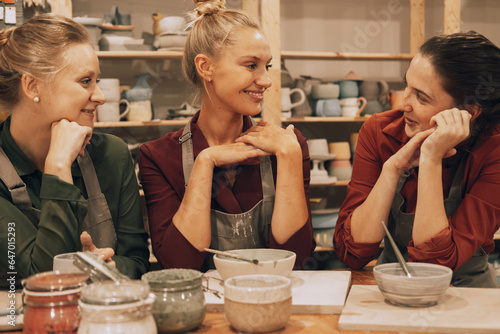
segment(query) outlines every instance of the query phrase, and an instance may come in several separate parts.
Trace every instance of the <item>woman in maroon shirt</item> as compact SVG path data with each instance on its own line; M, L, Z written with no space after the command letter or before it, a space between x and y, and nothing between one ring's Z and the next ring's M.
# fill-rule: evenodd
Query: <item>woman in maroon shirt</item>
M375 115L366 122L360 131L353 167L353 174L345 201L342 206L334 235L334 244L341 261L353 268L361 268L377 256L380 243L385 236L381 221L386 222L400 250L409 261L435 263L447 266L454 270L452 284L458 286L497 287L497 281L487 261L488 255L494 248L493 235L500 225L500 130L500 49L483 36L474 32L467 32L443 36L436 36L424 43L410 65L405 78L407 86L399 109ZM378 263L397 261L390 243L385 242L383 251L378 258Z
M186 77L199 91L201 98L201 109L183 129L143 145L140 152L140 178L144 188L148 209L153 251L161 265L167 268L180 267L206 270L213 265L203 248L209 247L224 250L239 248L271 247L292 250L297 254L296 267L302 267L314 249L309 201L309 156L305 139L291 126L284 128L263 122L255 125L250 117L260 114L264 91L271 86L268 69L272 58L268 44L255 20L243 12L225 9L225 0L197 1L195 16L184 50L183 66Z

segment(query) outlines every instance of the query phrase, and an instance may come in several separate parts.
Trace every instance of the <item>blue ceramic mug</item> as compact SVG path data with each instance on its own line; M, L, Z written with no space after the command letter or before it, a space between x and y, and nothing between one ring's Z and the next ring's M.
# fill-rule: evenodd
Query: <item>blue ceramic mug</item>
M341 108L340 103L338 99L321 99L316 101L315 110L315 115L318 116L322 117L337 116L341 116Z

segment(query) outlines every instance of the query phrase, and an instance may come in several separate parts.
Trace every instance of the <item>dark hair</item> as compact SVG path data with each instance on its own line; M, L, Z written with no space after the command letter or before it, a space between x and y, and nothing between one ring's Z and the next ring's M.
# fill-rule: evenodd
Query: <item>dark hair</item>
M16 28L8 28L0 31L0 101L5 107L10 107L19 101L20 95L21 78L24 73L40 79L49 81L67 64L63 59L65 52L70 44L91 43L90 36L84 26L66 17L49 13L35 16Z
M474 31L468 31L446 35L435 36L427 40L420 48L419 52L430 59L436 71L441 77L444 90L453 98L457 106L469 110L475 106L481 108L481 112L476 121L484 126L500 123L500 49L484 36Z

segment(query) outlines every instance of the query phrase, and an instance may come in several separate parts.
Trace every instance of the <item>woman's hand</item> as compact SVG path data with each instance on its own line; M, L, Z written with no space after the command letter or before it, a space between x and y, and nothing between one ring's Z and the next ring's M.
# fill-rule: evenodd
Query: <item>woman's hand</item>
M431 118L431 125L434 125L436 130L432 134L428 136L422 144L421 151L421 156L430 158L439 161L456 153L455 146L469 137L470 133L470 127L471 115L468 111L455 108L452 109L444 110Z
M422 144L435 130L435 128L433 128L423 131L417 134L412 138L383 164L385 168L389 167L393 170L400 176L406 171L417 166L418 166L420 157L420 149Z
M251 164L261 162L257 157L269 155L268 153L254 146L240 142L231 144L213 146L205 149L200 154L198 158L205 158L212 162L213 166L222 167L229 166L240 163Z
M262 121L252 127L241 135L236 141L249 144L259 148L262 150L274 155L278 156L282 154L285 155L291 152L301 152L301 149L294 131L294 126L290 124L286 129L276 125Z
M98 248L93 244L91 236L86 232L85 231L81 234L80 238L82 245L82 251L87 251L94 252L98 254L98 258L104 261L108 265L112 265L110 266L116 267L116 263L112 260L112 256L114 256L114 250L111 248Z
M65 119L59 121L52 124L50 144L48 153L45 162L44 173L56 175L68 183L72 183L71 166L74 160L79 156L83 156L85 147L90 141L92 134L92 130L90 127L82 126L75 122L71 122Z

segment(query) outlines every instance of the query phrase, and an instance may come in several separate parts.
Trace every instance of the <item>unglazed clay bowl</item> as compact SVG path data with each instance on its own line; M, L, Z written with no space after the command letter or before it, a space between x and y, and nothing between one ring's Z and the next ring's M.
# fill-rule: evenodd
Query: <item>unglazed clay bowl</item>
M245 275L230 278L225 281L224 286L224 310L227 318L232 327L239 331L252 333L259 332L269 332L278 330L286 326L291 313L292 301L291 280L286 277L274 275Z
M385 297L387 302L400 306L419 307L425 307L435 305L448 288L450 284L453 272L450 268L440 265L425 263L407 263L412 274L411 278L405 274L400 264L396 262L377 265L373 268L373 273L379 289Z
M213 258L216 268L222 279L225 280L232 277L241 275L262 274L269 274L274 275L287 276L291 273L295 263L296 255L294 252L285 250L265 248L258 248L254 249L247 249L231 250L226 252L232 253L249 259L257 259L259 264L256 264L232 258L217 254Z

